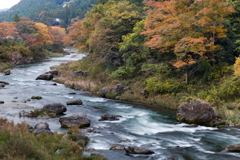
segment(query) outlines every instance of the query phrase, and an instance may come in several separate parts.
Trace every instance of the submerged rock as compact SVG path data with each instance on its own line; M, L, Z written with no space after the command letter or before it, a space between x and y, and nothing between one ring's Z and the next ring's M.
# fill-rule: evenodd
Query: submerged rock
M132 146L128 146L130 147L125 148L126 153L131 154L153 154L154 152L146 148L142 147Z
M115 121L120 119L118 118L123 116L120 115L102 115L100 119L98 120L101 121Z
M90 119L88 119L86 115L83 113L77 113L79 114L74 114L70 116L62 117L59 119L60 124L61 122L61 127L66 128L73 127L71 126L76 126L80 128L87 127L89 127L91 123Z
M178 107L176 115L176 119L181 122L185 122L190 124L194 123L195 124L201 125L212 126L212 124L210 124L210 122L216 119L214 111L210 104L201 100L191 100L187 102L182 104Z

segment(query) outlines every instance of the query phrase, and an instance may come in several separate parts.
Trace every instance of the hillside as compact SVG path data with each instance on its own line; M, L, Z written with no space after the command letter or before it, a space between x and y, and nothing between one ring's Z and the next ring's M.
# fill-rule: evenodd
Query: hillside
M68 25L71 23L71 19L76 18L76 17L83 18L86 12L90 9L92 4L94 4L96 0L43 0L21 0L20 2L8 10L0 13L0 22L6 21L10 23L13 19L14 15L18 14L19 17L27 17L37 22L41 22L50 25L58 25L59 21L63 25ZM57 17L59 20L55 21Z

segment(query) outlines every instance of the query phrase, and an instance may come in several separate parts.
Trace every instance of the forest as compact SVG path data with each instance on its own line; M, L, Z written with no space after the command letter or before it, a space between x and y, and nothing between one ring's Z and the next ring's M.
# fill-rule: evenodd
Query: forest
M42 23L37 23L33 21L28 18L20 18L16 15L13 22L4 22L0 23L0 58L1 62L11 62L14 53L18 54L20 58L27 58L31 57L36 60L37 59L47 58L50 52L58 52L63 53L63 39L66 33L64 28L56 27L52 26L48 26Z
M75 18L79 20L82 19L87 12L92 6L92 4L94 4L96 0L21 0L20 2L8 10L4 12L0 12L0 22L11 22L16 14L20 17L26 17L36 22L40 22L51 26L57 25L61 25L62 27L66 27L71 24L71 20ZM56 19L60 19L60 21L56 21Z
M85 16L83 20L73 23L68 29L69 33L64 40L65 45L71 45L78 48L82 52L89 53L88 57L76 64L69 65L68 69L76 70L77 69L89 71L92 77L90 79L103 86L109 87L119 83L125 86L132 86L130 93L118 94L108 94L103 96L124 100L135 101L175 109L182 102L192 99L202 99L210 103L225 117L231 121L239 121L233 117L239 112L239 92L240 82L239 77L240 73L239 42L240 44L239 33L240 2L236 0L193 0L146 1L132 0L128 1L114 0L99 0ZM140 97L139 94L144 88L144 96Z

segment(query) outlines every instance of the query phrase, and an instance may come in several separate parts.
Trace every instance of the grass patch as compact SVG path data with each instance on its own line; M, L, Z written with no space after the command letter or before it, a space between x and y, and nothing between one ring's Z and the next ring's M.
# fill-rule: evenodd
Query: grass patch
M13 67L13 64L12 63L8 63L0 62L0 72L2 72L7 69L9 69Z
M48 55L48 56L53 58L54 57L61 57L65 56L61 53L54 53L50 52Z

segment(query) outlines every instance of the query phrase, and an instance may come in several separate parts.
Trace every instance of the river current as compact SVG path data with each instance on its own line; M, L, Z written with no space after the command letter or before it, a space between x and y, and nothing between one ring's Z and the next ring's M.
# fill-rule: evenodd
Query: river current
M68 130L60 128L59 118L47 119L27 118L19 117L19 112L23 110L28 111L38 108L42 108L45 104L58 103L66 104L67 101L79 99L83 101L83 106L67 106L67 110L66 115L70 115L74 113L81 112L85 113L90 120L91 118L91 128L98 132L86 133L86 135L90 137L90 141L87 146L95 148L95 151L105 156L110 160L200 160L240 160L240 153L225 153L221 152L226 146L231 144L240 143L240 129L236 128L225 128L221 129L209 127L199 126L195 128L190 128L182 127L187 124L175 124L175 113L169 110L156 108L140 104L102 98L94 95L89 92L70 89L61 84L51 85L55 82L49 81L35 80L37 76L50 70L50 67L71 61L75 61L80 59L86 55L80 54L76 56L69 55L59 58L50 58L36 63L17 66L11 70L12 74L7 76L0 73L0 81L5 81L11 83L0 90L0 100L5 102L4 105L0 105L0 116L12 120L16 123L25 121L34 127L38 122L48 122L52 131L63 132ZM125 151L109 150L112 145L126 139L131 140L120 144L127 146L140 146L145 147L155 152L153 155L126 155ZM34 108L8 107L5 104L25 104L22 100L30 99L33 96L43 96L42 100L30 100L26 104ZM102 114L119 115L123 117L118 121L98 121ZM74 92L77 94L68 94Z

